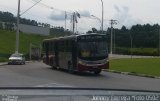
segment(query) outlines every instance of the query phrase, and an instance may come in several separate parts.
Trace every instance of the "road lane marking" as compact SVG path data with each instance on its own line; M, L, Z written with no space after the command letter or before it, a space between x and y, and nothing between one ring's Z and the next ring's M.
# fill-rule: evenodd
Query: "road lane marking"
M36 87L75 87L73 86L64 84L56 83L46 83L48 84L44 84L33 86Z

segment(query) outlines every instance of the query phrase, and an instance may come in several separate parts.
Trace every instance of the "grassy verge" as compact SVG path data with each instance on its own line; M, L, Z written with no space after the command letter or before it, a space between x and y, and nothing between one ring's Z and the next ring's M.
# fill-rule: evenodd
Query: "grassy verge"
M0 57L0 62L7 62L9 60L6 58Z
M160 76L160 58L139 58L137 59L119 59L111 60L110 63L110 69L113 70L124 72L130 72L138 74L143 74L155 76Z
M16 36L16 32L12 31L10 31L0 30L0 62L3 62L7 60L10 55L11 54L15 52L15 44ZM45 36L30 34L20 33L20 39L19 52L25 54L25 55L29 54L29 49L30 43L31 43L38 46L41 44L43 39L50 37L51 36Z
M125 54L130 55L132 53L134 55L138 55L151 56L158 56L159 54L159 52L157 48L132 48L132 51L130 48L118 47L116 49L116 53L119 54Z

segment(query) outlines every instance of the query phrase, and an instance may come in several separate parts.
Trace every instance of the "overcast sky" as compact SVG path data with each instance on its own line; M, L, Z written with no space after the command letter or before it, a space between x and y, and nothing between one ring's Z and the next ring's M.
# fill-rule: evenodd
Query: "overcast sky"
M27 12L21 16L27 18L36 20L40 22L45 22L49 23L54 26L64 26L64 11L68 12L67 28L70 29L70 14L68 14L74 12L72 11L77 11L82 15L84 16L79 19L78 20L78 31L84 32L94 27L98 29L100 28L100 21L90 16L91 15L93 15L99 18L101 18L101 0L42 0L42 1ZM105 18L104 25L104 30L106 30L109 26L109 22L108 20L112 19L116 19L119 23L114 26L119 28L123 25L127 26L128 28L133 25L138 24L144 24L148 23L152 24L159 23L160 25L160 0L103 0L104 4L104 20ZM3 11L8 11L16 15L17 11L18 0L0 0L0 10ZM28 8L32 6L35 2L40 0L21 0L21 13L22 13Z

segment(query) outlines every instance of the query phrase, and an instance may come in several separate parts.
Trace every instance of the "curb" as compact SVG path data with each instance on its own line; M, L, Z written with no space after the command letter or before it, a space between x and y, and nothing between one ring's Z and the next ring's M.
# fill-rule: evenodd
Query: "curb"
M115 73L127 75L131 75L135 76L144 77L151 78L160 79L160 77L151 75L142 74L138 74L134 72L124 72L113 70L102 70L105 71Z
M0 66L3 66L8 64L8 62L0 62Z
M0 66L8 65L8 62L0 62ZM35 61L26 61L26 63L33 63Z
M6 64L8 63L1 64L0 62L0 66L8 65Z
M35 61L24 61L27 63L33 63Z

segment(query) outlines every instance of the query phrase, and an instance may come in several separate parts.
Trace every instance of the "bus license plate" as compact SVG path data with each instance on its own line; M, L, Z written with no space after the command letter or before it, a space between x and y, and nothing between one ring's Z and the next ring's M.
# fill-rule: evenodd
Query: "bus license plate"
M98 68L98 66L93 66L93 68Z

